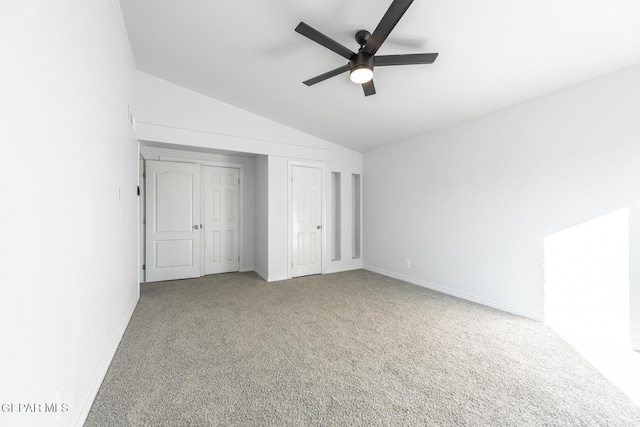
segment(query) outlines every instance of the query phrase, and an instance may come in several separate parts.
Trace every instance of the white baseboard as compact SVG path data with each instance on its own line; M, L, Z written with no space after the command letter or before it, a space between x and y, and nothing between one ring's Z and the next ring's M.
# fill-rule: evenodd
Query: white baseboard
M363 268L363 267L360 263L360 265L351 266L331 267L325 267L323 270L323 274L330 274L342 272L358 270Z
M431 283L395 273L365 265L363 268L367 270L413 284L439 292L480 304L513 314L539 321L545 321L542 317L536 314L528 312L484 298L458 291L442 286Z
M258 269L254 269L254 272L260 276L263 280L268 281L268 277L267 274Z
M81 427L84 424L104 379L122 338L134 312L140 297L139 298L139 293L128 313L121 324L116 338L112 344L111 349L107 354L102 364L102 367L96 376L93 385L89 394L85 399L85 401L73 425Z
M253 266L249 266L248 267L244 267L238 271L243 273L247 272L251 272L255 271L255 268Z
M270 276L260 270L256 269L252 270L257 274L263 279L268 282L272 282L284 280L288 280L290 278L285 275L279 276Z
M275 276L269 276L262 271L254 268L246 269L246 271L253 271L266 281L269 282L273 282L285 280L289 280L291 278L285 275ZM357 265L353 266L347 266L328 268L323 268L322 274L330 274L349 271L358 270L364 267L361 265Z

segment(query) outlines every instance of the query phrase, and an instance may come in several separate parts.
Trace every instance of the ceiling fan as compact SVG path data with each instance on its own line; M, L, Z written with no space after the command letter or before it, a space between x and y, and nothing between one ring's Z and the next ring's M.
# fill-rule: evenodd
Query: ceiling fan
M350 79L355 83L362 85L366 97L376 93L373 81L373 74L374 66L408 65L415 64L430 64L434 62L439 53L432 53L374 56L414 0L394 0L373 33L361 29L355 34L355 38L360 47L357 53L347 48L303 22L296 27L295 31L349 60L349 63L303 82L306 86L310 86L350 70Z

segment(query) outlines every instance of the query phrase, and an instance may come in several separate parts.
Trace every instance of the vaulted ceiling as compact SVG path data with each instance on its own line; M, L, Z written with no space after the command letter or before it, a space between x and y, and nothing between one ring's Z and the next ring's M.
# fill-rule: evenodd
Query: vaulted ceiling
M248 0L234 1L212 0L120 0L137 66L139 70L299 130L361 152L443 127L635 64L640 63L640 1L633 0L415 0L379 51L379 55L430 52L440 53L434 64L375 68L376 95L365 97L361 87L351 82L347 72L307 88L303 81L345 64L345 59L295 32L294 28L303 21L354 51L359 48L353 36L359 28L373 32L392 0Z

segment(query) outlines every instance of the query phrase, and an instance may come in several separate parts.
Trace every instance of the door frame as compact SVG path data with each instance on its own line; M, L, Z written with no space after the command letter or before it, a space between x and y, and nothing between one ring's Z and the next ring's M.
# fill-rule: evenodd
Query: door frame
M146 161L139 149L138 176L138 185L137 189L138 195L138 254L139 258L138 263L138 283L146 283L146 274L145 270L146 266L146 196L146 176L145 169Z
M320 207L321 213L321 275L325 273L325 264L326 258L325 253L327 233L326 232L326 181L326 171L327 165L323 163L309 162L293 160L289 160L287 170L287 230L288 234L287 239L287 246L288 250L287 261L287 274L289 279L293 279L293 185L293 167L296 166L320 169L321 187L321 205Z
M167 161L198 164L202 166L212 166L238 169L240 183L239 184L239 192L238 196L239 212L238 248L239 256L239 271L244 272L244 256L244 203L244 165L240 163L236 163L212 161L188 159L176 157L159 156L159 161ZM204 239L201 239L201 256L204 257ZM204 184L201 187L201 201L205 198ZM204 266L204 262L201 262L201 277L205 275ZM204 218L204 203L201 203L201 218ZM201 179L203 179L204 171L201 169Z

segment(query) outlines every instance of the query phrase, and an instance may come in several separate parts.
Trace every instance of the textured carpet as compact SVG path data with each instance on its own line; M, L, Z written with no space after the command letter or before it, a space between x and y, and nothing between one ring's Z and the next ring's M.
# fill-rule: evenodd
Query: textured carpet
M252 273L234 273L187 280L142 285L139 303L87 419L86 426L198 426L203 425L330 426L426 425L433 426L640 426L640 410L546 325L361 270L268 283Z

